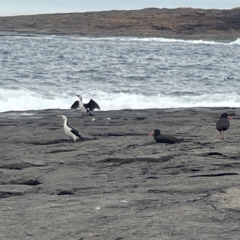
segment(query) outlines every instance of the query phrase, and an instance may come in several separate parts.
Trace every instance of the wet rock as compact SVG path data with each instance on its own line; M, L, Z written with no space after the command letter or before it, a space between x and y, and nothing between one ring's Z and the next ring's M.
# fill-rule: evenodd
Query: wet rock
M225 211L227 210L239 212L240 210L240 205L239 201L240 193L240 188L238 187L234 187L224 190L212 195L210 199L213 203L215 208L217 208L218 211Z
M62 110L49 110L35 111L27 118L20 115L5 115L1 118L0 155L0 239L7 239L130 239L238 239L240 234L239 225L239 195L240 169L239 136L235 130L240 128L240 123L236 119L227 132L225 141L220 141L218 132L215 128L215 121L222 111L232 111L239 117L240 109L198 108L194 109L168 109L130 110L99 112L92 123L91 118L80 118L77 112L69 112L71 122L89 140L73 142L65 139L62 124L55 115ZM180 137L188 140L175 145L157 144L148 135L155 128L164 129L164 133ZM106 125L106 118L111 118L111 124ZM156 115L162 121L156 122ZM206 125L202 124L203 118Z

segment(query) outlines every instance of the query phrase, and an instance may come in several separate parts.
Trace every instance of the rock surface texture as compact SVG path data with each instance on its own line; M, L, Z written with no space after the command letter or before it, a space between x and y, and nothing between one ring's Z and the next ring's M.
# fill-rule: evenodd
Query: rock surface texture
M240 152L239 148L240 132L240 109L195 108L197 109L171 109L131 110L96 112L93 120L90 116L80 117L80 112L75 110L52 110L36 111L34 115L18 117L1 116L0 121L1 132L0 139L0 240L26 239L91 240L150 239L239 239L240 181ZM221 112L236 113L224 141L219 140L219 134L214 126ZM55 115L63 114L68 116L69 123L80 131L85 140L74 142L65 139L61 120ZM179 138L184 138L184 142L171 145L155 143L154 138L147 136L156 127L166 134L171 134Z
M0 17L0 31L15 31L23 33L58 34L77 34L83 36L124 36L147 37L163 37L172 38L195 39L230 40L236 40L240 35L240 8L225 10L209 9L211 10L201 9L186 8L168 9L149 8L140 10L130 10L126 11L118 10L95 12L56 14L47 14L9 17Z

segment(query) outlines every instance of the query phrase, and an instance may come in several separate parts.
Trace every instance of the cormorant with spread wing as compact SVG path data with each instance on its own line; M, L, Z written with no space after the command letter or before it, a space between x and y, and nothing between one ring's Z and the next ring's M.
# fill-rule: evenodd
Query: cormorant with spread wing
M89 111L93 111L96 108L100 110L100 108L98 104L99 103L97 103L92 99L87 103L82 103L82 99L81 95L76 95L79 99L79 101L76 101L72 104L71 109L77 109L79 108L83 113L87 113L89 115L95 116Z

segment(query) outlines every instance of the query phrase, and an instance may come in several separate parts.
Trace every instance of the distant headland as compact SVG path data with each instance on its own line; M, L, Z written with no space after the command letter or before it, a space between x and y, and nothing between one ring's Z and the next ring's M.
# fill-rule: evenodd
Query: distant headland
M240 8L236 8L229 10L207 9L181 8L173 9L146 8L141 10L116 10L95 12L73 13L40 14L38 15L28 15L5 17L0 17L0 32L12 32L38 34L76 34L81 36L104 37L115 37L119 36L140 37L159 37L185 39L201 39L208 40L231 41L235 40L240 37Z

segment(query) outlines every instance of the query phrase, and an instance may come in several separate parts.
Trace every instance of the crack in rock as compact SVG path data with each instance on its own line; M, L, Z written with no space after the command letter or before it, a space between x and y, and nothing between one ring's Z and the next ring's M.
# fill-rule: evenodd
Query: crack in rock
M11 184L18 185L23 185L36 186L42 184L41 182L40 182L36 179L32 179L26 180L21 179L17 180L13 180L9 182L1 182L2 185L7 185Z
M20 196L24 194L20 192L10 192L0 191L0 199L3 198L8 198L14 196Z
M211 174L207 174L195 175L189 176L189 178L196 177L216 177L225 176L240 175L237 173L233 173L229 172L231 173L223 173Z
M61 191L60 191L56 194L59 195L74 195L74 191L72 190L63 190Z
M24 182L18 184L20 184L34 186L42 184L42 183L35 179L31 179Z
M76 151L76 149L62 149L64 150L61 149L57 150L53 150L49 152L46 153L56 153L69 152Z
M164 162L168 161L174 157L176 155L166 155L168 156L163 156L159 158L127 158L107 158L103 160L97 161L100 163L119 163L120 165L123 164L129 164L135 162L147 162L151 163Z
M72 140L64 139L56 139L54 140L45 141L39 142L26 142L26 144L41 145L50 145L62 143L76 143ZM77 139L77 142L79 142L94 140L98 140L98 137L94 137L90 138L91 137L86 137L82 136L83 140L83 141L81 139Z
M22 170L26 168L28 168L34 166L33 164L26 162L19 162L15 163L11 163L5 164L1 166L0 165L0 170L1 168L3 169L7 169L18 170ZM41 165L36 165L39 166Z

